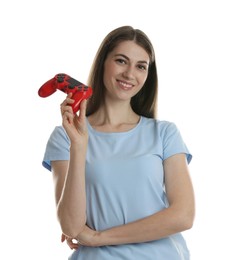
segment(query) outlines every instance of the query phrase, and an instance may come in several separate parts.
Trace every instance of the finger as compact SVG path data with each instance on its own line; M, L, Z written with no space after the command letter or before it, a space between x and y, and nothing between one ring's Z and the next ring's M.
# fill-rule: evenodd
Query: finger
M64 128L65 126L67 127L71 125L74 125L74 116L75 116L71 110L71 112L65 111L62 116L62 121Z
M67 94L68 99L69 98L74 94L71 92Z
M85 120L86 112L87 104L87 100L84 99L80 104L80 108L79 119L81 120Z
M76 246L69 246L73 251L73 249L77 250L79 247L79 245L74 245Z
M61 108L61 114L64 115L64 113L68 113L73 114L73 110L71 106L61 106L60 110Z
M63 233L61 236L61 242L64 242L66 238L66 237Z
M67 97L60 105L61 108L66 106L70 104L73 104L74 103L74 99L69 98Z
M81 244L72 244L70 247L73 249L78 249L80 245Z
M71 98L73 94L72 92L71 92L67 94L66 98L60 105L60 106L64 106L68 104L68 103L72 103L75 101L72 99Z
M67 239L67 243L70 248L73 249L78 249L79 247L78 240L77 242L74 238L75 241L72 240L74 239Z

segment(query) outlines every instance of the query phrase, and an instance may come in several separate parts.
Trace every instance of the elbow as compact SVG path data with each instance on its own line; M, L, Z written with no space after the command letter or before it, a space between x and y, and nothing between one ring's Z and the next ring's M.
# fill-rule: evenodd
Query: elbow
M62 223L60 220L60 224L62 232L66 236L71 238L75 238L83 231L85 224L79 225L77 226L69 224L65 224L67 223L65 222Z
M189 219L184 220L182 227L183 231L185 231L190 229L194 226L193 225L194 222L192 218L187 218Z
M195 216L195 207L194 203L189 203L187 204L176 204L169 208L172 208L175 221L175 226L178 231L181 232L191 229L193 227Z
M76 238L82 231L83 230L86 223L86 217L84 216L75 216L72 214L67 212L65 213L58 210L57 213L58 220L62 231L66 236L72 238Z
M194 212L190 211L191 212L186 212L182 214L181 218L178 219L181 219L181 225L180 223L181 229L181 231L185 231L191 229L193 227L195 215Z
M173 212L172 218L173 216L172 221L173 221L172 224L174 227L174 232L182 232L190 229L193 227L194 219L194 210L192 209L181 209L183 208L173 209L172 207L174 214Z

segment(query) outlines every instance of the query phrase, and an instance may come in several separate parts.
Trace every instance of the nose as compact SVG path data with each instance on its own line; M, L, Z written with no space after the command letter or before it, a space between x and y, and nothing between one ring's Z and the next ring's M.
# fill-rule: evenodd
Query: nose
M134 78L134 68L131 66L127 66L123 73L122 72L123 77L127 79L131 79Z

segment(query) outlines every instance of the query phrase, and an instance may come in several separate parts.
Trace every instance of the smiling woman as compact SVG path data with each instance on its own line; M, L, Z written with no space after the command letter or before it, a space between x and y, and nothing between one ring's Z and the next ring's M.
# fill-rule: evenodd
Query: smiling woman
M118 95L118 98L127 99L130 101L131 97L137 94L140 90L144 84L147 78L148 74L149 55L144 49L132 41L125 41L120 43L115 47L113 51L109 53L105 61L104 70L104 80L105 88L107 89L106 94L113 94L110 96L115 97Z
M70 105L73 101L70 93L61 105L62 120L62 126L56 126L48 141L43 163L45 167L53 172L57 207L57 214L63 233L63 240L67 240L68 245L75 250L69 259L74 260L96 259L106 260L129 259L133 260L135 255L136 259L181 260L189 260L189 251L181 232L192 227L194 218L194 195L189 173L188 165L192 157L182 138L180 133L175 124L167 121L156 120L157 80L157 74L153 47L147 36L141 31L128 26L124 26L114 30L106 36L96 55L89 78L88 84L94 87L93 96L87 104L84 100L80 106L80 114L74 114ZM74 239L78 240L78 244L73 243Z
M147 36L142 31L138 29L134 30L134 29L128 26L124 26L114 30L107 35L101 44L95 57L95 59L90 72L88 84L94 87L94 95L88 103L87 111L87 115L94 114L92 113L96 112L104 101L102 97L104 95L106 87L104 81L104 77L105 63L106 59L122 41L124 43L128 41L132 44L138 45L134 50L128 50L131 52L140 51L140 48L144 49L141 51L144 55L144 57L141 57L141 61L149 61L147 74L147 78L143 86L139 92L131 98L131 106L133 111L137 114L142 115L146 117L156 117L156 110L158 83L155 57L154 50L152 44ZM129 79L125 77L124 81ZM134 53L135 54L134 58L138 55ZM123 55L127 56L125 52ZM115 54L121 54L120 52Z

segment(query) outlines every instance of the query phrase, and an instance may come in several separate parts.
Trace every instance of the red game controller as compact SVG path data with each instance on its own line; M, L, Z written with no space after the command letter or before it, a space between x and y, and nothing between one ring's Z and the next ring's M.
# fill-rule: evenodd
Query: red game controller
M41 97L47 97L54 93L57 89L67 94L69 93L73 93L71 98L75 100L74 104L69 105L73 108L73 113L75 113L79 110L81 101L90 98L92 95L92 88L88 86L87 86L73 78L63 73L59 73L53 78L49 80L41 86L39 90L38 91L38 95Z

